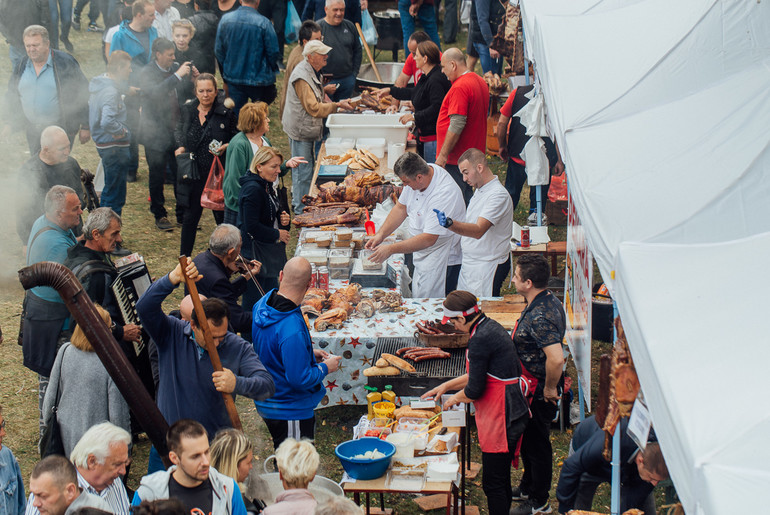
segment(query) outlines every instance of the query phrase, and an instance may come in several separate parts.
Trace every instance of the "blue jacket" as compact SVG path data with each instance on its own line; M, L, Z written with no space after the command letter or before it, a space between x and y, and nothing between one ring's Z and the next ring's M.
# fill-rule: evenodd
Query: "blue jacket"
M172 424L183 417L197 420L205 427L211 438L220 428L232 427L221 395L214 387L212 380L213 366L207 352L197 344L189 322L165 315L161 308L162 301L175 289L167 275L152 284L137 303L136 309L144 327L157 346L160 375L157 393L157 405L168 423ZM258 358L250 344L229 331L217 349L223 367L231 370L236 375L236 384L233 396L240 394L253 399L261 400L271 396L274 391L273 380Z
M127 108L117 85L113 79L104 74L92 79L89 85L89 124L92 138L97 147L114 146L128 146L130 141L130 133L127 123Z
M220 21L217 32L215 48L215 55L222 67L224 81L231 84L250 86L266 86L275 84L276 74L278 70L277 63L280 57L277 38L270 20L258 13L256 9L248 6L241 6L235 11L225 14Z
M271 290L254 306L252 334L255 350L272 377L276 388L275 394L269 399L256 401L255 404L260 415L266 419L289 420L301 420L312 418L314 409L325 394L323 381L328 372L327 365L315 361L309 332L299 307L287 312L279 311L268 305L268 299L277 294L277 290Z
M157 37L157 30L153 27L149 27L149 48L144 48L143 46L128 26L130 22L128 19L121 22L120 27L113 37L110 47L110 53L119 50L127 52L132 58L133 73L137 73L141 67L143 67L151 61L151 50L152 44Z
M0 513L8 515L23 515L25 511L26 500L25 496L24 485L18 462L11 451L7 446L3 446L0 450Z

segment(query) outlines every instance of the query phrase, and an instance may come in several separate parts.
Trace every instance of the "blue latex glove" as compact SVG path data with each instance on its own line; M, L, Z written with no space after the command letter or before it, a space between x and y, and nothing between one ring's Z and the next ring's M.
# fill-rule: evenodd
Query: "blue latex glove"
M436 214L438 221L439 224L443 227L449 227L448 218L444 212L437 209L433 209L433 210Z

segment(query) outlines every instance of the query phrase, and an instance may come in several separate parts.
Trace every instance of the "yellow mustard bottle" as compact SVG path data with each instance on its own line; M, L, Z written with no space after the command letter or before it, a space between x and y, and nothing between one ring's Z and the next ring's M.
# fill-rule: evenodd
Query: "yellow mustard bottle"
M384 390L381 395L383 401L391 402L391 403L395 404L396 400L396 393L392 391L392 386L390 385L385 385Z
M368 419L372 420L374 417L373 405L382 400L382 395L378 392L377 388L369 386L365 386L363 387L370 392L366 395L368 411Z

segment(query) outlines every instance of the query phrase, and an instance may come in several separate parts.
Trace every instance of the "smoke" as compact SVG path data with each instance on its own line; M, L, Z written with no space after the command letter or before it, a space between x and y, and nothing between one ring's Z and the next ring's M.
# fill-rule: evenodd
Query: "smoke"
M4 156L0 162L0 194L3 198L0 202L0 255L0 289L4 293L3 297L13 289L22 291L18 281L17 270L25 265L21 241L16 233L16 201L19 189L18 172L21 164L29 158L28 148L24 136L20 134L14 134L7 141L0 143L0 155Z

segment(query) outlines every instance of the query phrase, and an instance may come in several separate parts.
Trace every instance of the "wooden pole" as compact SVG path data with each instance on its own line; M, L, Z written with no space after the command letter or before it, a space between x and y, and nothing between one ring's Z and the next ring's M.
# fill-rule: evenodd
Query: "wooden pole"
M366 41L361 27L359 23L355 23L356 27L361 39L361 41L366 51L369 60L371 64L378 82L382 83L383 81L377 68L371 51Z
M189 278L186 273L187 262L188 258L185 256L179 256L179 262L184 280L193 304L199 326L204 336L205 348L209 355L214 371L223 371L220 359L212 338L209 325L202 306L195 281ZM221 392L225 406L233 427L242 431L242 425L231 394L225 392Z

